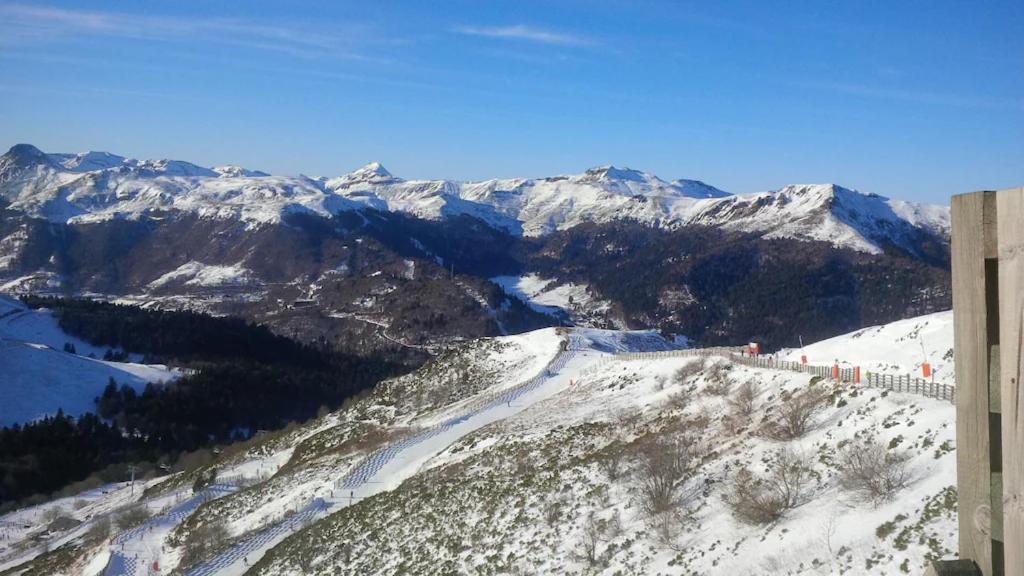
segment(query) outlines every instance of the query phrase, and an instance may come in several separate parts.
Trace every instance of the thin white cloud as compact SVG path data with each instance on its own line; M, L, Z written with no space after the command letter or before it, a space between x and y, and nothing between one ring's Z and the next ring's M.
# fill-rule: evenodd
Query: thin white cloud
M45 42L92 36L101 36L154 41L190 41L201 40L282 53L305 58L332 57L350 59L367 59L355 46L357 38L364 42L368 36L357 29L329 33L277 24L266 24L239 18L192 18L146 15L119 12L80 10L28 4L0 4L0 45L23 45L28 42Z
M526 25L520 24L504 26L461 26L454 29L457 33L467 35L503 39L517 40L549 45L570 46L588 46L596 43L591 39L583 36L569 33L553 31Z

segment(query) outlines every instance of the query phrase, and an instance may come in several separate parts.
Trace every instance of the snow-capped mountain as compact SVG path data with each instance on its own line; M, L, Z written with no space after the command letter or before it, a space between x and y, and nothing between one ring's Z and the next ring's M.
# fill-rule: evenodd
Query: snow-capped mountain
M732 197L704 204L687 217L689 223L723 227L729 229L766 234L766 238L792 238L823 241L861 251L876 253L887 243L908 248L915 238L927 233L939 238L948 238L950 226L948 207L919 204L890 199L874 194L865 194L832 184L790 185L775 191Z
M57 222L90 222L182 212L206 218L239 219L255 225L279 222L286 213L305 212L326 216L365 208L405 212L428 220L468 214L508 233L540 236L588 222L631 220L668 229L691 225L712 226L776 238L815 240L874 254L888 245L911 249L921 236L948 239L949 216L948 207L917 204L861 193L831 184L788 186L776 191L734 196L697 180L667 180L633 169L602 166L577 174L540 178L499 179L469 182L446 180L407 180L394 176L376 161L342 176L317 178L276 176L231 165L210 169L177 160L134 160L103 152L76 154L46 154L29 145L18 144L0 159L0 196L14 209Z

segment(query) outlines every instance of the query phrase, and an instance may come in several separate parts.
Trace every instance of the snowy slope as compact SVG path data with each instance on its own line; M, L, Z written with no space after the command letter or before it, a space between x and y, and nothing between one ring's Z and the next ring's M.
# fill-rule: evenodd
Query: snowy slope
M955 508L954 407L947 402L903 394L822 383L833 396L803 437L788 441L770 440L757 431L784 397L812 387L809 375L734 366L723 360L710 360L681 382L675 375L680 368L701 360L674 358L606 360L598 356L570 377L574 382L563 391L466 436L419 466L419 472L394 489L347 507L280 543L249 574L325 574L340 571L361 574L502 571L511 573L682 574L827 574L920 572L928 555L948 555L956 547ZM738 522L723 500L740 466L761 474L784 448L802 456L811 473L800 504L766 526ZM688 480L684 512L665 539L641 510L644 447L672 441L694 442L704 456L696 474ZM911 481L892 498L877 503L865 502L841 486L839 456L847 442L868 436L907 455ZM720 389L735 389L749 380L758 386L752 415L737 416ZM684 390L691 390L686 401L677 399Z
M127 384L140 392L147 382L164 382L178 377L181 373L161 365L148 365L126 362L111 362L98 360L108 349L94 346L63 332L50 312L46 310L30 310L18 301L0 295L0 408L0 426L29 421L55 413L59 409L72 416L95 410L94 398L100 394L111 377L119 384ZM63 352L65 343L73 345L77 354Z
M501 287L506 294L517 298L531 307L535 311L561 319L568 320L574 325L583 326L594 325L596 321L608 321L611 304L594 296L589 290L588 286L569 282L557 284L553 280L542 278L534 273L521 276L500 276L489 279ZM619 322L612 325L622 324Z
M777 191L738 196L704 204L687 218L690 223L715 226L749 232L764 233L766 238L792 238L822 241L871 253L878 253L885 241L907 247L913 233L923 231L940 237L948 237L950 227L948 207L917 204L893 200L873 194L865 194L832 184L787 186Z
M413 374L387 381L366 397L337 412L250 444L246 450L214 463L219 478L256 477L258 483L202 505L140 537L137 563L159 560L162 570L180 569L182 546L206 526L223 525L237 543L198 567L203 574L559 573L640 574L895 574L919 572L927 556L948 556L956 545L955 500L955 408L947 402L901 393L814 381L808 374L744 367L723 359L679 356L623 356L616 353L667 349L667 344L654 333L580 329L547 329L523 335L475 341L442 355ZM724 500L740 467L763 475L783 448L802 456L809 471L799 504L764 526L739 522ZM702 456L677 505L680 512L665 534L643 511L643 454L673 441L693 446ZM840 457L849 442L867 437L906 456L910 480L891 497L868 503L842 485ZM788 397L809 389L825 390L827 399L804 435L791 440L769 439L762 431ZM846 340L852 358L858 345L875 346L906 335L910 325L883 327ZM169 478L149 492L167 498L190 485L201 470ZM747 381L757 386L749 414L741 414L730 401ZM108 549L83 550L79 563L103 563ZM939 322L925 316L920 332ZM421 441L408 441L436 429Z
M320 178L273 176L231 165L208 169L182 161L129 159L103 152L47 155L29 145L17 145L0 159L0 196L16 209L58 222L82 222L183 212L206 218L241 219L252 224L275 223L288 213L302 211L326 216L364 207L405 212L431 220L467 214L514 234L542 235L586 223L628 219L656 226L706 225L776 237L818 240L862 251L878 253L886 243L909 247L920 234L948 238L949 208L910 203L862 193L831 184L788 186L776 191L734 196L696 180L666 181L646 172L611 166L594 167L582 173L542 178L499 179L470 182L443 180L403 180L375 162L338 177Z
M947 311L870 327L805 346L802 351L798 349L781 351L779 357L784 360L799 361L802 355L806 355L810 364L831 365L838 359L841 367L858 366L867 371L899 375L911 375L922 377L921 364L927 361L930 365L936 382L954 385L953 352L953 311Z

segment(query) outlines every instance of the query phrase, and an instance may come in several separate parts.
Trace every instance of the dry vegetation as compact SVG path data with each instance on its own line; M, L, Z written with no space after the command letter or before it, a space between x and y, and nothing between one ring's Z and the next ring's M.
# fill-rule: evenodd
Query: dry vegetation
M812 478L809 457L788 449L781 449L769 464L765 474L758 476L745 466L738 471L725 496L724 500L737 519L745 523L757 525L768 524L777 520L788 510L807 502Z
M764 436L772 439L784 441L796 439L801 437L813 428L816 417L825 409L830 394L822 387L812 385L806 389L784 396L781 403L776 407L774 417L768 421L762 426L761 431Z
M909 484L911 477L907 464L910 458L909 454L904 451L888 448L873 438L851 441L840 450L838 463L840 474L840 486L856 495L861 499L876 504L893 498L895 493Z

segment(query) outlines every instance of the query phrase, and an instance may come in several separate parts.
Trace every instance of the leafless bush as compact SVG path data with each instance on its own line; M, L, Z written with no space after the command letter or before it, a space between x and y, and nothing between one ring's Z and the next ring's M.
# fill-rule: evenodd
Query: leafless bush
M642 447L640 456L639 477L639 489L642 509L650 517L669 512L686 503L697 493L693 490L686 490L686 483L693 476L700 464L700 453L693 443L676 440L670 441L663 440L648 443Z
M591 569L595 569L607 563L609 559L608 549L600 550L606 544L622 533L621 522L617 514L609 519L600 519L592 511L583 525L581 539L577 547L576 557L586 563Z
M891 499L896 492L906 487L910 481L910 474L908 468L909 455L904 451L890 450L873 438L848 443L839 453L838 463L840 471L839 479L841 487L856 494L864 500L876 503Z
M811 478L811 471L808 459L804 456L788 450L782 450L777 453L764 476L758 477L747 468L740 469L733 481L724 499L736 518L745 523L758 525L774 522L787 510L797 507L807 501Z
M119 531L123 531L143 523L150 518L151 514L149 510L143 505L136 505L118 514L114 521Z
M752 380L748 380L740 385L737 389L727 400L729 406L733 415L741 417L748 417L752 415L756 408L756 400L760 393L760 390L756 382Z
M94 522L85 535L85 539L89 544L94 545L106 540L109 536L111 531L111 523L109 518L101 518Z
M643 418L641 412L636 409L623 407L616 412L613 419L621 424L621 430L634 432L639 428Z
M46 509L43 513L43 518L46 523L49 523L54 521L61 517L65 514L65 510L59 506L54 506Z
M709 358L704 360L703 365L703 371L706 379L713 384L718 384L727 383L728 375L730 368L728 363Z
M801 437L812 428L815 417L824 409L828 396L827 391L820 387L810 387L800 392L796 392L787 398L778 406L775 418L765 424L762 428L762 433L767 437L778 440L789 440Z
M561 521L570 503L568 496L561 494L549 502L543 507L542 514L548 526L554 528L561 525Z
M688 383L690 379L702 372L704 368L704 361L700 359L695 359L689 361L674 372L673 381L676 385L684 386Z
M598 465L605 474L609 481L615 481L621 476L623 469L624 452L621 446L617 445L613 445L608 447L598 461Z
M181 564L184 567L192 566L215 554L227 545L229 538L229 533L222 520L201 525L189 533L184 543Z
M679 390L670 394L667 399L667 403L670 408L681 411L684 410L692 403L694 394L694 388L691 386L684 386Z

